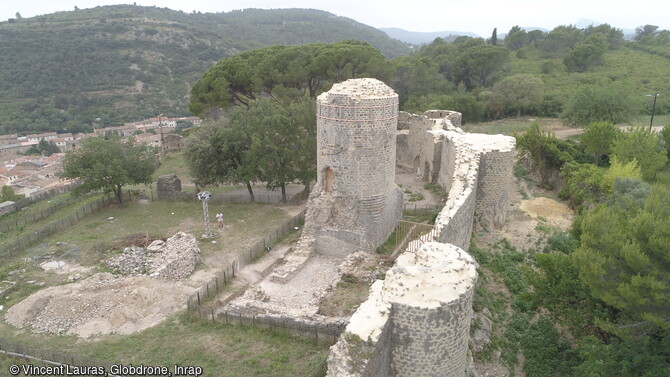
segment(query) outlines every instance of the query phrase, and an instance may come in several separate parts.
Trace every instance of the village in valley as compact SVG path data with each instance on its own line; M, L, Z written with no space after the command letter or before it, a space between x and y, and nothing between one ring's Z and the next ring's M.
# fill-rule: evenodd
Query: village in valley
M124 138L133 138L135 144L144 143L153 146L164 152L182 147L182 137L175 132L179 123L185 124L191 127L200 125L202 121L199 117L183 117L173 118L160 116L140 121L126 123L120 127L106 127L96 128L90 133L62 133L50 132L20 136L16 134L0 135L0 186L9 185L16 195L23 195L27 197L44 191L69 185L72 180L62 179L57 174L63 170L62 160L66 152L77 148L82 140L93 137L104 136L115 133ZM61 151L48 156L30 155L24 155L31 147L39 145L41 140L54 145Z

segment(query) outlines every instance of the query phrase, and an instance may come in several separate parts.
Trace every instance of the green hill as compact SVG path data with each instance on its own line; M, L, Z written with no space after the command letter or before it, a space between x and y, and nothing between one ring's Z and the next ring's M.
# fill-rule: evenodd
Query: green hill
M410 51L406 45L369 26L319 10L293 9L268 10L250 9L225 13L186 13L165 8L118 5L63 12L0 23L0 133L47 131L79 131L87 129L99 117L99 123L109 126L157 115L176 116L190 115L187 110L191 85L215 62L241 51L276 44L298 44L356 39L370 43L388 57L406 54Z

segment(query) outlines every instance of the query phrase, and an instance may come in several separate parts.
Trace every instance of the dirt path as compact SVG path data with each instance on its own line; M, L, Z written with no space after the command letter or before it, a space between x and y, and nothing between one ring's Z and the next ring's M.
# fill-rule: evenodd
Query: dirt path
M420 177L417 177L415 172L400 167L396 167L395 183L404 191L404 201L406 204L410 204L418 206L423 206L440 204L440 200L430 191L424 188L424 187L428 182L423 181ZM415 194L421 194L423 198L419 200L410 200Z

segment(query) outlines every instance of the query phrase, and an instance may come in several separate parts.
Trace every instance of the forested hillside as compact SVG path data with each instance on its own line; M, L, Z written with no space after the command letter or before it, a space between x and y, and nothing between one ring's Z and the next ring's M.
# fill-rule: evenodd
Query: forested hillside
M356 39L370 43L388 57L409 53L409 47L376 29L323 11L298 9L270 10L253 9L226 13L186 13L165 8L119 5L76 10L29 18L15 19L0 24L0 133L44 131L80 131L91 127L94 122L101 125L115 125L160 114L171 116L189 115L188 106L191 85L213 64L240 51L278 44L298 44Z

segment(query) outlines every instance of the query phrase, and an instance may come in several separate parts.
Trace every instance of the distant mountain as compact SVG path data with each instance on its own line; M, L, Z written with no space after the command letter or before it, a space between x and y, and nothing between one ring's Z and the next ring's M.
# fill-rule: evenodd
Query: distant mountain
M115 5L70 11L0 22L0 133L44 131L77 131L88 128L96 118L100 118L104 125L116 125L161 114L168 116L190 115L187 108L192 84L214 63L237 52L277 44L298 44L332 42L350 39L368 42L388 57L410 53L409 46L372 27L324 11L308 9L241 10L224 13L186 13L163 8L128 5Z
M434 39L439 37L444 39L450 41L460 36L466 36L476 38L480 37L476 34L471 32L447 31L425 32L415 32L397 28L379 28L383 31L390 37L411 44L418 45L431 43Z
M592 25L593 26L597 26L602 24L602 22L597 21L589 19L581 18L580 18L575 25L576 27L580 29L584 29Z

